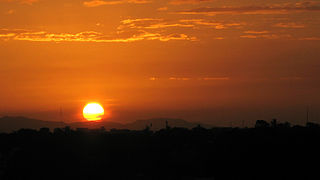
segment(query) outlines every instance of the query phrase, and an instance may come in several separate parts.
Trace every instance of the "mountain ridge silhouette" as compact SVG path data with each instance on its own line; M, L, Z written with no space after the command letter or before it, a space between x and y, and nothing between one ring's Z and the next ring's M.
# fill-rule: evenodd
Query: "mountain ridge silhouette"
M140 130L144 129L148 126L152 130L157 130L162 129L166 127L166 121L170 127L192 128L200 125L207 128L212 127L211 125L201 123L191 122L182 119L166 118L156 118L135 120L135 121L128 123L121 123L113 121L108 121L104 120L96 122L83 121L79 122L71 122L71 123L51 121L47 121L19 116L14 117L14 116L5 116L0 118L0 132L9 132L16 131L20 129L39 129L44 127L49 128L52 130L55 128L62 128L68 126L72 128L82 128L95 129L103 127L108 130L113 129L121 129Z
M5 116L0 118L0 132L6 132L15 131L23 128L28 129L39 129L43 127L52 128L58 128L66 126L67 125L63 122L44 121L42 120L34 119L21 116L17 116L13 117L9 116Z

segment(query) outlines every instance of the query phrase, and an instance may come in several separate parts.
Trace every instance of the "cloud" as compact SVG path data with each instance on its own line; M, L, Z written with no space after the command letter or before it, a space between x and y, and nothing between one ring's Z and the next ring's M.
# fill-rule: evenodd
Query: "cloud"
M106 5L113 5L129 3L136 4L142 4L151 3L151 1L147 0L110 0L112 1L108 0L109 1L105 0L89 0L91 1L87 1L83 2L83 5L86 7L96 7Z
M209 26L215 29L225 29L225 25L224 25L221 23L217 22L213 22L202 19L182 19L184 20L180 20L180 22L187 23L191 23L197 25Z
M177 81L188 81L192 80L205 81L226 81L230 80L230 77L198 77L200 78L194 77L170 77L167 79Z
M0 38L10 38L15 36L17 34L12 33L8 33L6 34L0 34Z
M241 35L240 38L253 39L258 39L256 38L265 39L278 39L282 38L283 40L283 38L288 39L292 39L292 38L290 34L273 34L268 31L245 31L244 34L246 35Z
M250 34L266 34L270 32L268 31L246 31L243 33Z
M97 0L93 0L91 1L87 1L83 2L83 5L87 7L95 7L105 5L110 5L121 4L125 2L123 1L105 1Z
M159 34L160 35L156 35L155 37L148 39L151 40L158 40L163 41L178 40L182 40L195 41L198 39L195 37L189 37L188 35L184 34L171 34L164 36L163 36Z
M285 28L303 28L306 26L301 24L297 24L293 22L291 23L278 23L274 25L274 27Z
M254 35L243 35L239 37L243 38L254 39L258 38L258 36Z
M301 38L298 40L302 40L313 41L320 41L320 37L303 37L305 38Z
M193 41L197 39L195 37L191 37L185 34L172 33L166 34L157 33L153 33L145 31L119 32L113 35L105 35L105 34L93 31L87 31L73 34L71 33L51 33L44 31L35 31L15 29L11 30L7 29L0 29L0 39L7 40L29 41L42 42L131 42L145 40L158 40L164 42L174 40L182 40Z
M123 20L121 21L121 25L117 28L119 29L123 29L127 28L132 29L156 29L174 27L194 27L194 25L190 24L174 23L170 23L163 19L149 18L143 18L141 19L129 19Z
M218 22L202 19L188 19L174 20L174 21L162 19L150 18L143 18L141 19L128 19L121 21L121 25L117 28L120 30L125 29L152 29L157 30L155 29L174 28L189 28L198 29L201 27L207 27L215 29L226 29L230 27L238 27L243 25L245 23L226 23Z
M158 11L167 11L168 9L168 7L161 7L156 10Z
M258 39L256 38L265 39L290 39L292 40L296 38L294 38L289 34L279 34L273 33L269 31L264 30L262 31L248 30L250 31L243 31L244 35L241 35L240 38L253 39Z
M151 81L155 81L160 79L157 77L150 77L149 80Z
M199 80L212 81L223 81L230 80L230 78L228 77L205 77L203 78L199 78Z
M241 26L245 24L243 23L226 23L218 22L202 19L185 19L181 20L178 21L185 23L189 23L200 26L206 26L216 29L225 29L229 27Z
M244 35L239 36L242 38L253 39L261 38L266 39L272 39L287 38L291 38L291 35L285 34L273 34L270 32L265 30L261 31L258 31L251 30L247 31L243 31Z
M31 32L31 31L23 29L0 29L0 37L13 37L19 34L27 33Z
M178 81L226 81L230 80L230 77L177 77L175 76L162 78L153 76L148 79L151 81L161 80Z
M204 2L209 2L213 0L172 0L168 3L171 4L175 5L188 4L198 4Z
M201 14L211 16L219 14L265 14L263 15L270 14L286 14L290 13L309 12L316 12L320 11L320 7L318 2L306 2L302 3L294 3L276 4L265 6L250 6L228 7L205 7L188 10L175 12L181 14Z
M191 80L191 78L185 77L170 77L169 80L182 81L187 81Z
M17 2L22 4L26 4L30 5L34 3L40 1L38 0L0 0L0 2Z

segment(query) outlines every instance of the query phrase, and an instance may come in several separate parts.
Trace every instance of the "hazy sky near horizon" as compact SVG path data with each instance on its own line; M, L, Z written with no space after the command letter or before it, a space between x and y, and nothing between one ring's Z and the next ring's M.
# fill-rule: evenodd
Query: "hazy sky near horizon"
M308 104L318 113L320 102L320 1L278 0L252 1L223 0L0 0L0 115L24 115L56 121L61 106L69 122L81 119L82 108L87 102L96 101L104 105L114 118L122 116L127 118L132 115L132 119L165 116L178 117L195 120L199 119L208 122L229 118L228 123L234 120L237 124L247 117L253 118L292 117L297 122L304 117L304 109ZM117 118L121 121L126 118Z

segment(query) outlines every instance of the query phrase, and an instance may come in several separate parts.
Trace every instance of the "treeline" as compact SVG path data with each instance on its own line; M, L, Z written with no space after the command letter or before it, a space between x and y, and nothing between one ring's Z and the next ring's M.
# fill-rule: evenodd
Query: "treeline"
M108 132L103 128L91 130L83 128L78 129L64 128L57 128L52 131L47 128L36 130L24 129L8 134L0 134L0 180L13 179L162 179L285 179L319 179L318 169L320 146L320 130L319 125L310 123L305 126L292 126L285 123L279 123L275 120L268 122L259 120L254 128L215 128L207 129L200 126L191 129L170 127L167 123L166 128L158 131L151 131L149 124L144 130L138 131L112 129Z

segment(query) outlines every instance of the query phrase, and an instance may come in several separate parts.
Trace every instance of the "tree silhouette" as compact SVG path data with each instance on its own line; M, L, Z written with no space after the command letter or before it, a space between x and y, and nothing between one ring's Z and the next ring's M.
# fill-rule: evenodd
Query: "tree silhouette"
M4 133L0 134L0 180L30 179L34 180L75 179L81 180L98 179L191 179L276 179L320 179L315 165L320 159L320 126L312 122L305 127L297 126L291 128L290 123L272 123L272 127L277 124L276 128L267 128L271 125L263 120L257 120L255 128L217 128L207 129L199 125L191 129L174 127L167 127L158 131L151 131L149 126L140 131L123 129L117 129L107 130L103 127L95 129L81 128L75 130L70 127L56 128L52 132L47 127L39 130L24 129L8 134Z
M266 128L270 127L270 124L264 120L257 120L255 126L255 128Z

